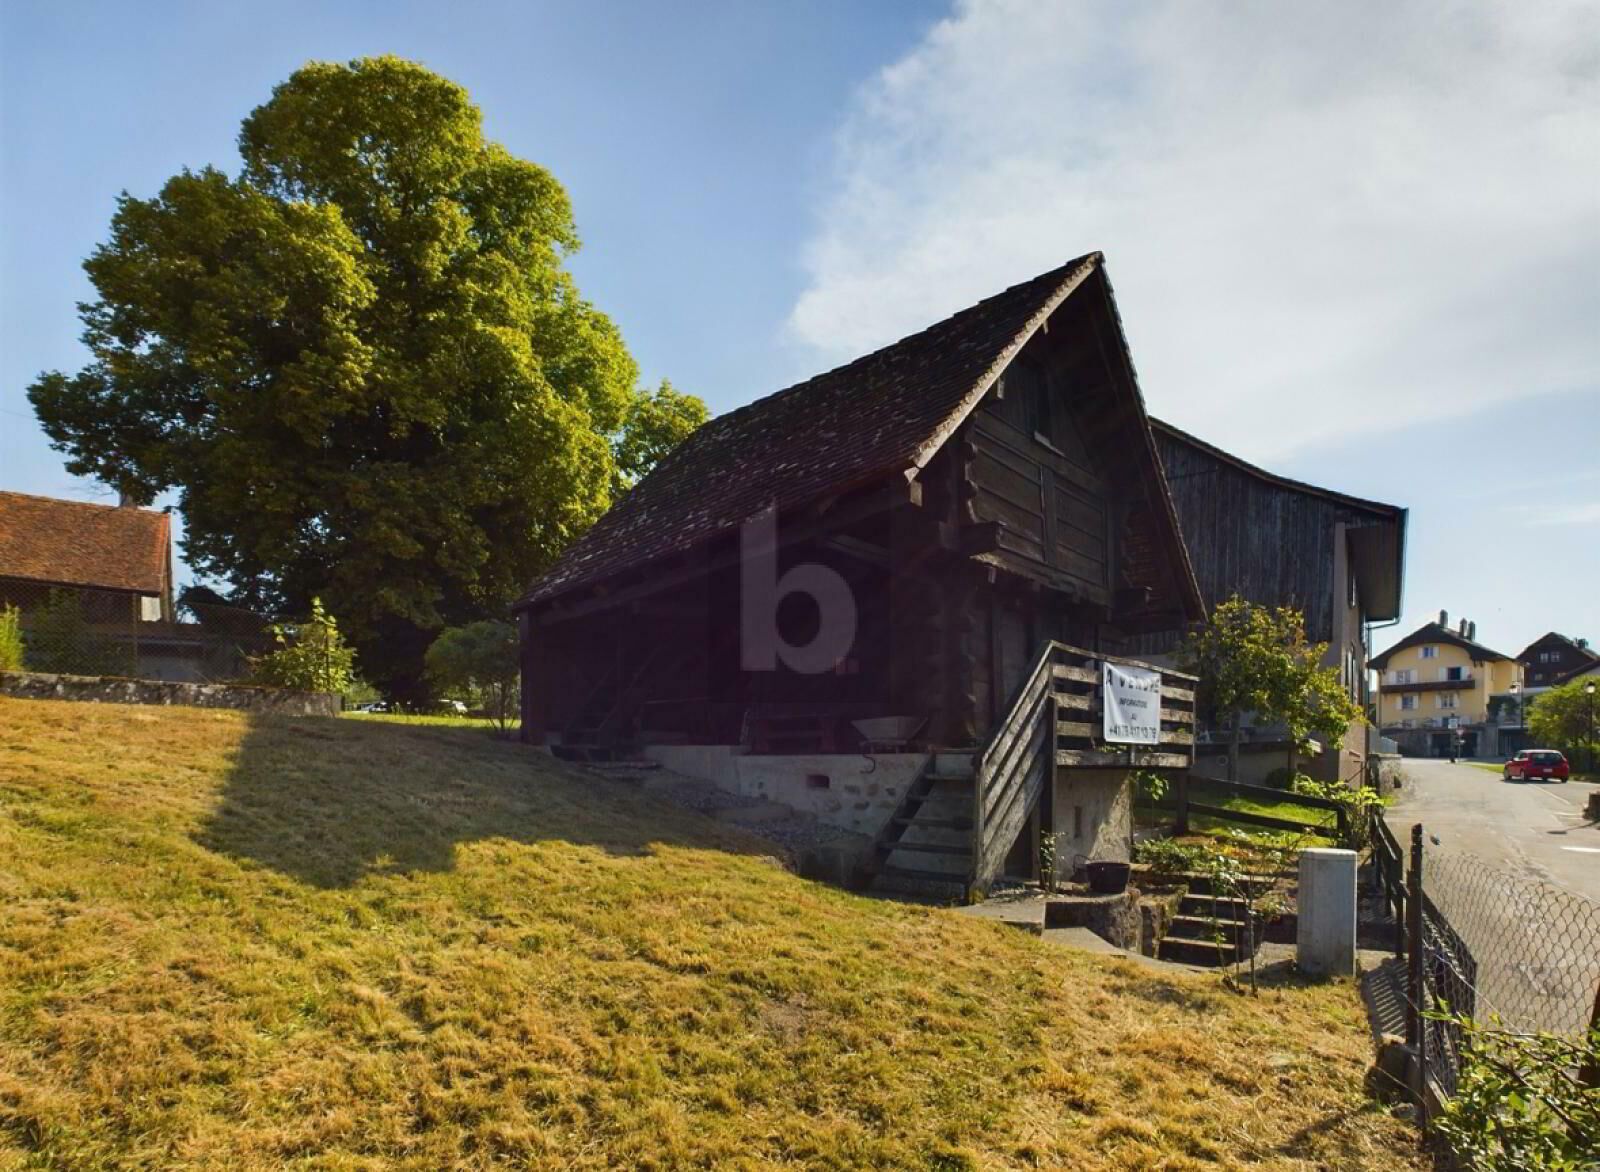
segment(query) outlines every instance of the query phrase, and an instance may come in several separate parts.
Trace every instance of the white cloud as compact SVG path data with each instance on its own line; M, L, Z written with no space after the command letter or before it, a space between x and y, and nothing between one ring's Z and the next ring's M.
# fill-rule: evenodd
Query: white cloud
M787 325L822 361L846 360L1087 250L1104 249L1151 409L1256 458L1279 457L1315 439L1471 411L1508 398L1600 385L1600 7L1557 0L1509 4L1056 4L1030 0L965 0L909 53L866 85L839 134L833 184L804 257L808 280Z
M1541 527L1560 526L1600 526L1600 501L1575 502L1547 501L1539 504L1520 504L1505 507L1504 512L1513 516L1520 525Z

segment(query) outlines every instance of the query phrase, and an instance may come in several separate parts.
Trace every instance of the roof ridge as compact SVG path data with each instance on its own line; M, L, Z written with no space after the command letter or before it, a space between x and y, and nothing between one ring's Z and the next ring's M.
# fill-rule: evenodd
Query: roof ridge
M953 312L922 328L906 334L867 353L746 402L714 418L711 422L724 420L804 388L820 380L840 375L953 323L957 319L968 316L976 317L985 307L1026 287L1044 282L1049 278L1064 279L1066 275L1089 261L1103 258L1103 252L1095 250L1072 259L1055 268L1014 284Z
M131 510L155 516L170 516L167 510L144 506L126 505L46 495L18 490L0 488L0 495L23 497L58 504L89 507L112 510Z

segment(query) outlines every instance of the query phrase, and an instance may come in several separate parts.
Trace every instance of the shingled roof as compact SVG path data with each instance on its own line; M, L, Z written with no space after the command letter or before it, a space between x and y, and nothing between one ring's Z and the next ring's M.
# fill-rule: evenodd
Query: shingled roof
M170 574L170 519L167 514L138 508L110 506L0 490L0 577L30 580L50 584L127 591L159 596L165 594Z
M1452 645L1466 651L1475 663L1506 660L1512 658L1462 636L1457 632L1436 622L1430 622L1414 631L1370 660L1370 666L1381 670L1393 655L1400 651L1417 645L1436 644Z
M1097 251L1008 289L885 348L711 420L665 458L562 557L522 600L522 606L551 598L628 568L675 552L741 524L771 504L781 510L897 472L919 468L930 459L1038 327L1065 298L1104 263Z

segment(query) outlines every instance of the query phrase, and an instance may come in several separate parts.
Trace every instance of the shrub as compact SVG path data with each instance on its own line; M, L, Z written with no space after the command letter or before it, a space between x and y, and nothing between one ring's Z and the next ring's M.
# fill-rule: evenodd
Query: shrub
M311 619L300 624L277 624L271 627L280 649L252 661L252 678L254 682L268 686L301 690L342 694L350 687L353 679L353 651L345 645L334 620L324 609L320 600L313 598Z
M0 671L14 671L21 670L23 665L23 647L20 624L20 612L16 607L8 605L0 609Z
M1600 1093L1582 1086L1582 1078L1600 1072L1600 1028L1591 1027L1585 1038L1575 1040L1544 1033L1513 1033L1445 1011L1428 1015L1457 1024L1463 1031L1462 1066L1455 1093L1434 1119L1435 1128L1463 1167L1489 1172L1586 1168L1600 1146Z
M1135 861L1150 866L1157 871L1170 874L1208 870L1214 853L1202 845L1183 843L1173 839L1162 838L1146 840L1135 845L1134 852Z
M1345 831L1338 845L1344 848L1357 851L1367 850L1372 844L1375 822L1386 805L1384 798L1376 790L1363 786L1352 788L1340 781L1320 782L1302 774L1295 776L1290 787L1294 793L1331 800L1340 805L1345 815Z
M511 624L487 620L443 631L426 652L426 665L429 676L449 698L461 699L474 709L485 711L504 734L518 708L520 692L520 648L516 630Z

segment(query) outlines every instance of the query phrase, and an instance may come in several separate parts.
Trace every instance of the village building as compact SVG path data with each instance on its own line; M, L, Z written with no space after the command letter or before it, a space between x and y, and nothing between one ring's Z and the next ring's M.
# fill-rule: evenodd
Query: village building
M1055 832L1058 864L1129 857L1131 768L1186 769L1191 761L1193 680L1171 671L1128 678L1161 679L1161 700L1148 711L1151 744L1129 745L1105 736L1100 675L1141 634L1198 622L1204 611L1154 446L1102 255L1090 253L874 353L710 421L632 488L517 604L523 636L523 737L573 757L643 754L684 773L813 813L822 821L876 837L880 874L982 890L1001 872L1036 872L1041 836Z
M245 668L242 639L199 623L181 621L175 613L171 516L124 502L115 506L0 490L0 608L13 607L19 612L25 667L39 671L191 682L238 678ZM256 619L254 634L259 645L260 621Z
M1153 435L1206 610L1236 594L1255 605L1292 608L1303 613L1308 639L1327 645L1323 665L1336 668L1347 693L1367 711L1371 701L1368 668L1372 625L1396 621L1400 616L1404 581L1407 509L1272 474L1160 419L1151 420ZM1367 777L1369 757L1380 749L1377 730L1357 722L1339 744L1322 746L1311 755L1292 754L1298 769L1318 779L1359 784ZM1246 715L1236 779L1257 785L1288 766L1292 749L1282 728ZM1198 751L1197 773L1228 777L1231 738L1226 729L1205 729ZM1165 659L1172 655L1182 632L1168 631L1139 638L1136 652Z
M1582 675L1587 671L1600 666L1600 656L1590 646L1587 639L1571 637L1552 631L1540 637L1523 650L1517 658L1522 668L1522 683L1525 694L1534 695Z
M1503 724L1508 737L1521 728L1520 714L1512 709L1519 701L1513 685L1520 689L1520 666L1516 660L1476 642L1476 623L1463 619L1452 629L1447 611L1441 611L1438 621L1423 625L1371 660L1380 675L1377 716L1382 733L1395 741L1405 756L1492 756L1514 750L1511 741L1502 739Z

